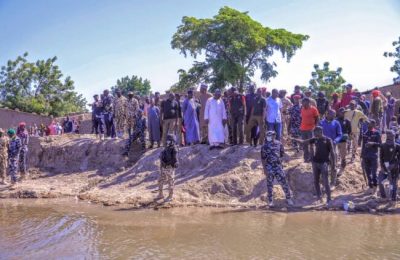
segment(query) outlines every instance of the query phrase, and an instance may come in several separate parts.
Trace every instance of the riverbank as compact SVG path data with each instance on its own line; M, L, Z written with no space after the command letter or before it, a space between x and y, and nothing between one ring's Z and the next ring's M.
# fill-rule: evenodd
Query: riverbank
M221 207L250 209L265 208L266 202L266 184L260 161L260 149L248 146L235 146L220 150L209 151L208 146L202 145L181 148L179 152L179 167L176 173L174 199L168 202L153 200L157 196L158 160L160 149L149 150L142 155L133 152L129 158L122 157L123 140L114 140L100 141L89 135L54 137L50 139L33 139L30 146L29 162L31 167L29 177L13 186L0 186L0 198L73 198L103 205L134 209L184 207ZM338 184L333 193L333 200L329 208L324 204L317 202L313 196L313 182L311 165L304 163L301 154L296 154L292 151L287 151L284 160L285 169L294 198L295 206L288 208L279 184L274 187L275 197L275 210L284 211L328 210L343 210L343 204L351 200L355 205L354 211L369 212L400 213L400 207L389 202L375 197L366 193L359 160L350 165L338 180ZM132 150L138 151L140 147L135 145Z

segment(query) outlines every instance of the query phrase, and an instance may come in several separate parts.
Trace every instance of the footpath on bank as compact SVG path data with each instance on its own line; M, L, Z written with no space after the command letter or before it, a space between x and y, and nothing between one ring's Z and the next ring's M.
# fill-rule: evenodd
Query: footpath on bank
M32 138L29 153L30 176L12 187L0 185L0 198L65 198L70 197L110 206L116 205L132 209L182 207L225 207L255 209L266 207L266 183L260 159L260 149L249 146L234 146L221 150L209 150L206 145L179 148L179 167L176 172L174 198L171 202L160 202L154 200L157 195L159 168L159 157L160 149L152 149L143 154L133 152L128 159L122 155L124 140L112 140L100 141L90 135L72 136L67 135L48 138ZM311 165L304 163L301 155L288 150L284 157L284 169L288 176L289 184L294 195L295 206L288 208L285 202L284 195L279 185L274 185L275 209L281 211L332 210L343 210L344 204L350 201L354 204L354 211L396 213L400 212L400 207L389 202L367 194L359 159L349 165L338 181L336 188L333 193L333 200L329 208L314 199L313 179ZM140 151L139 145L132 147L132 151Z

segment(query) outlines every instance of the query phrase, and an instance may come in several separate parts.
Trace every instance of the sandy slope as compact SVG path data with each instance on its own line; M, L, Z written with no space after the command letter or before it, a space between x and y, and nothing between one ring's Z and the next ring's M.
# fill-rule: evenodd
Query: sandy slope
M133 152L129 159L120 155L125 141L110 140L101 142L90 136L67 136L44 140L33 140L30 149L30 165L35 167L30 170L30 177L11 188L6 186L0 187L0 198L39 198L72 197L108 205L118 205L135 208L152 207L197 206L258 208L265 206L266 184L260 161L260 148L245 146L235 146L220 150L209 151L207 146L203 145L181 148L179 152L180 166L176 173L175 197L172 202L154 201L156 196L160 149L149 150L143 155ZM329 209L343 209L343 203L349 200L355 202L357 211L381 211L388 212L399 211L396 206L366 194L363 189L365 185L361 172L359 160L349 166L340 178L333 194L334 201ZM303 163L302 157L288 150L284 159L285 171L295 198L295 207L288 210L310 210L327 209L324 205L316 202L313 196L314 191L310 164ZM274 187L277 209L287 209L281 189L278 184ZM140 146L134 146L133 151L138 150Z

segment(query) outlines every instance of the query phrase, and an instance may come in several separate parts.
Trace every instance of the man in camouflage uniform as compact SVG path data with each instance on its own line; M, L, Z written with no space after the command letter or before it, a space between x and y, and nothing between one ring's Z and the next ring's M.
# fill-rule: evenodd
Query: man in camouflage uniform
M16 135L16 133L14 129L8 129L7 133L10 139L9 141L8 150L8 159L9 173L11 177L11 183L14 184L17 180L18 163L21 150L22 146L21 141Z
M281 99L282 107L282 136L284 137L288 137L289 133L288 127L290 119L289 110L293 105L289 98L286 97L287 92L285 91L287 90L280 90L279 93L279 98Z
M4 130L0 128L0 184L6 184L5 180L6 178L7 165L7 161L8 153L7 155L8 147L8 139L5 135Z
M126 102L126 121L129 137L132 134L135 128L136 117L137 111L139 108L139 104L138 100L134 97L134 93L133 92L129 92L128 94L128 98Z
M26 129L26 124L25 122L21 122L18 127L17 132L17 137L20 139L21 143L21 150L19 156L19 168L21 176L21 179L25 178L27 171L27 157L28 151L29 135L28 131Z
M164 199L163 190L163 186L168 183L169 194L167 200L172 199L173 195L175 170L178 166L177 155L177 149L175 143L175 137L170 134L166 138L166 145L160 155L160 175L158 180L159 188L159 194L157 199Z
M127 102L126 98L122 95L121 90L116 90L116 96L113 101L113 112L116 134L118 138L122 138L124 133L124 130L126 122L126 102Z
M142 110L138 109L135 117L135 121L134 125L135 125L134 131L129 135L129 139L127 141L123 155L128 156L132 143L139 139L140 142L142 147L142 151L145 151L146 147L145 142L146 120L146 119L143 114Z
M267 184L268 202L270 207L274 207L273 198L273 182L275 178L281 186L285 194L288 205L292 206L293 204L290 191L282 165L281 160L284 154L283 145L279 141L275 140L276 134L274 131L268 131L266 135L265 143L262 147L261 152L261 158L264 170L264 172L267 176Z

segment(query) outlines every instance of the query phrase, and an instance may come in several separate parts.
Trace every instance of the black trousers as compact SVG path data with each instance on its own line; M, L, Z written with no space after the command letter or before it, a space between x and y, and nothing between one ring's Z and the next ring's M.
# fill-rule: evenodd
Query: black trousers
M377 171L378 165L377 158L364 158L363 161L364 169L367 176L368 182L368 184L370 188L377 187L378 182L377 179Z
M109 137L113 137L113 117L112 113L104 113L104 122L106 130L106 136Z
M238 137L239 139L239 144L243 144L244 140L244 115L232 115L231 113L230 119L230 123L232 131L232 144L238 144Z

